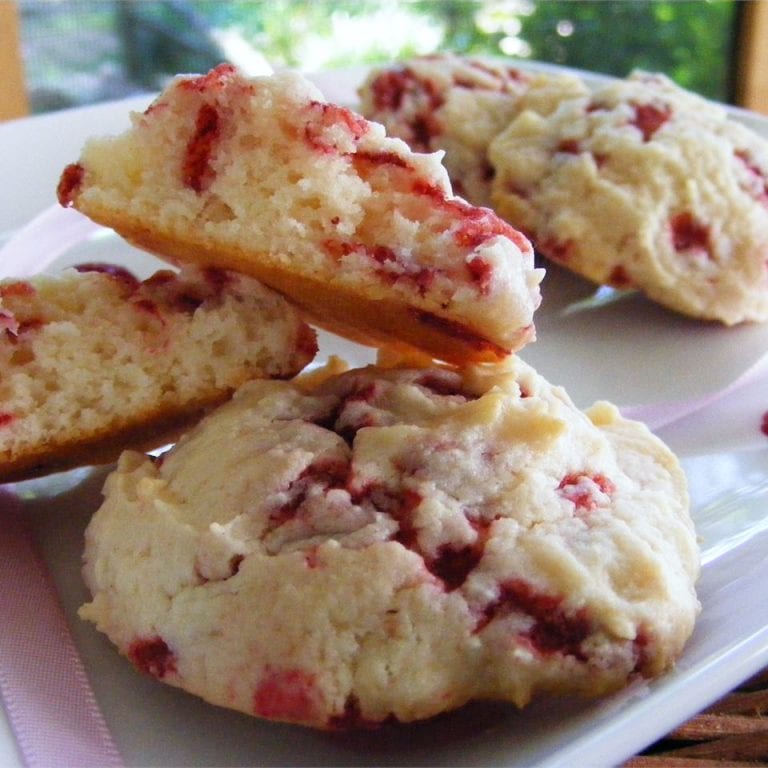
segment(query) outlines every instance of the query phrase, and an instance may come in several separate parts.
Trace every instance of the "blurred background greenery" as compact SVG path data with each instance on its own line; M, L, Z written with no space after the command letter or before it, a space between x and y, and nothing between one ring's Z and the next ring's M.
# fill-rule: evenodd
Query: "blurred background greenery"
M622 76L637 67L665 72L680 84L717 100L733 101L735 43L742 3L730 0L326 0L20 0L23 57L32 112L41 112L156 90L175 72L201 72L226 59L257 75L266 65L296 67L308 72L365 65L442 50L545 61Z

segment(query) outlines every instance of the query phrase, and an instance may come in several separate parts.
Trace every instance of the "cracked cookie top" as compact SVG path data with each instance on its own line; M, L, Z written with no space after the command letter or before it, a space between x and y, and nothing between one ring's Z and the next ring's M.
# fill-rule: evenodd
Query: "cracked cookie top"
M475 699L506 699L521 706L539 692L604 694L639 676L653 677L673 664L692 628L698 605L694 590L699 561L683 475L675 458L643 425L625 420L608 404L597 404L586 414L517 358L505 366L458 371L442 368L365 368L302 382L251 382L158 460L127 452L106 485L106 500L88 528L84 575L94 598L81 610L142 670L216 703L262 717L330 729L427 718Z
M680 87L661 74L637 71L627 78L600 85L590 94L567 100L547 117L530 110L522 112L492 143L488 152L495 169L492 197L497 211L531 237L540 254L593 281L624 289L636 289L662 305L685 315L730 324L768 319L768 141L733 117L726 109Z

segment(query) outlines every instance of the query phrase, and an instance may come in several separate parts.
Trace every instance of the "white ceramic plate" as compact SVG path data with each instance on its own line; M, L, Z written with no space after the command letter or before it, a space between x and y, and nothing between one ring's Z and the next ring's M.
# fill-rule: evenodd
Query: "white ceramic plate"
M144 766L195 765L614 765L634 754L768 663L768 603L763 596L768 570L768 442L759 435L759 414L768 409L766 388L752 387L739 401L715 406L706 414L668 428L663 435L681 455L690 481L694 515L701 538L705 564L699 588L704 613L676 670L654 684L638 686L602 702L541 701L520 713L504 705L477 705L425 724L372 733L329 735L263 722L207 705L193 697L139 676L91 626L77 620L76 610L86 597L79 572L83 529L98 504L105 470L83 470L23 485L26 508L61 598L102 711L127 764ZM544 289L547 297L539 317L539 341L525 356L554 381L565 384L580 405L605 396L622 403L649 403L693 397L722 388L753 364L768 346L768 327L758 326L729 330L680 319L635 297L575 312L572 304L595 290L552 269ZM0 124L4 176L0 191L0 232L11 233L53 202L57 178L64 165L77 157L82 142L91 134L117 131L126 125L128 109L144 107L146 98ZM112 257L146 272L153 262L109 235L82 244L65 256L61 263ZM323 334L323 353L341 353L356 364L371 360L370 351ZM0 717L0 765L21 765L16 746L4 721ZM754 425L755 440L717 442L725 424ZM349 100L350 77L331 77L322 81L335 100ZM762 120L752 118L758 129L767 130Z

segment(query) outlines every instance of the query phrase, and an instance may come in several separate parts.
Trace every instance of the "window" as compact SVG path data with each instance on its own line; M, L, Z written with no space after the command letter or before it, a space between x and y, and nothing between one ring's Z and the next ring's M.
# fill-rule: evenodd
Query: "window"
M685 87L726 102L749 94L736 88L736 74L756 67L753 57L737 56L737 40L756 36L754 4L728 0L539 0L228 0L19 0L23 59L31 111L38 112L112 99L162 87L165 79L176 72L200 72L225 58L251 72L264 71L265 64L297 67L306 71L364 65L440 50L536 59L623 76L635 67L663 71Z

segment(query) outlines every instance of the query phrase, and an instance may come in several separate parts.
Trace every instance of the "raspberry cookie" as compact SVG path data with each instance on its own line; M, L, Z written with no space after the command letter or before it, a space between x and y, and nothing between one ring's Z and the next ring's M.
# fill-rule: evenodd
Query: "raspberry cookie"
M655 301L681 313L726 324L768 320L768 142L732 118L726 110L676 86L664 76L637 72L628 78L599 88L590 96L568 100L547 118L530 110L520 115L492 144L488 153L496 170L492 197L498 212L532 237L540 253L593 281L623 288L636 288Z
M316 352L315 333L303 323L294 310L280 297L251 278L212 269L187 268L179 274L163 270L142 283L120 266L85 265L58 275L0 282L0 481L13 480L82 464L111 461L127 446L159 446L169 433L200 417L206 409L227 399L235 388L252 377L290 377L302 369Z
M563 98L587 93L587 86L577 76L523 70L507 65L500 60L462 57L447 53L421 57L372 71L360 89L361 109L366 116L383 124L389 134L405 140L414 151L426 152L445 150L444 163L456 192L477 205L490 205L491 182L494 172L486 155L490 141L503 131L518 111L521 97L526 94L527 108L535 108L543 114L550 113Z
M456 363L500 360L533 338L533 314L540 300L538 286L543 272L534 268L530 242L489 210L476 208L451 195L450 183L438 157L412 153L402 141L386 137L383 128L344 108L325 102L317 89L294 72L249 80L225 64L203 77L178 77L144 114L135 115L132 129L119 137L90 141L78 163L65 169L59 188L60 201L111 227L132 242L169 259L213 265L250 274L290 298L313 321L327 329L369 345L408 345Z
M140 670L216 704L266 718L327 729L352 728L424 719L474 700L506 700L523 707L536 693L604 695L639 677L653 677L670 668L690 634L699 607L694 591L699 565L684 476L674 456L643 425L622 419L614 407L601 403L585 414L516 357L504 365L456 370L367 368L298 382L249 382L159 460L127 451L105 485L106 498L87 529L84 574L93 598L81 610Z

